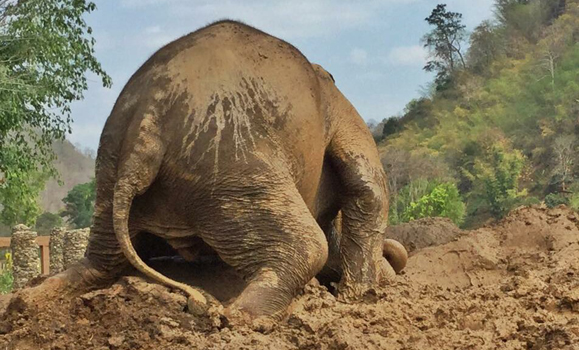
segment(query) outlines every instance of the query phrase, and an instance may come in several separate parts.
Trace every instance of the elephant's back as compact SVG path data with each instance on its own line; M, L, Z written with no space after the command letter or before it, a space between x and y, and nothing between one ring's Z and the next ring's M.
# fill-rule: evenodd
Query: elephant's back
M326 133L328 121L322 116L319 82L310 62L294 47L283 41L237 22L226 21L214 24L178 39L159 50L134 74L123 90L102 134L115 134L114 139L123 144L114 147L121 153L129 152L142 127L143 116L153 113L154 124L158 125L166 147L166 159L162 171L169 177L211 173L211 176L199 176L200 181L214 177L224 178L243 172L245 168L251 168L264 159L287 167L300 191L308 201L314 198L328 140Z
M328 141L326 120L323 116L318 78L310 62L294 47L276 38L235 22L223 22L201 30L194 45L173 58L169 63L170 69L176 78L172 80L186 90L186 108L176 108L178 115L167 115L166 128L178 134L170 148L173 155L187 158L188 164L196 164L197 169L214 169L224 175L238 173L245 167L253 167L252 158L279 158L280 164L286 164L299 187L315 187L321 171L324 151ZM315 192L314 188L303 188L301 192Z

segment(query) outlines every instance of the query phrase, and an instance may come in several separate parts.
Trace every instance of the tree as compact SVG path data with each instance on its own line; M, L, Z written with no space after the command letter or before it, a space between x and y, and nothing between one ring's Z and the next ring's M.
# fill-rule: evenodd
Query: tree
M0 189L0 221L9 226L19 223L30 225L34 224L36 218L41 212L37 199L38 195L43 189L47 174L32 170L28 171L13 171L11 174L15 176L11 179L11 185Z
M426 34L422 39L424 47L428 49L429 53L430 59L425 65L424 70L437 73L436 82L439 87L446 83L457 69L466 67L461 46L466 37L465 25L461 24L462 14L454 12L447 12L445 4L438 4L432 12L430 16L425 19L429 24L435 27L432 31Z
M552 171L553 176L557 178L558 181L561 185L561 189L563 192L567 191L567 183L571 180L575 148L575 136L571 134L567 135L562 135L557 137L554 141L553 148L555 155L555 166Z
M543 31L542 39L538 42L537 47L541 57L539 60L539 65L543 70L547 71L549 76L552 90L555 91L556 75L557 65L565 52L567 47L574 44L574 36L579 30L579 21L573 16L565 15L562 19L547 27Z
M56 171L52 164L54 157L51 147L54 140L62 140L70 128L72 120L70 106L73 101L81 99L87 87L86 71L92 72L101 77L103 86L110 86L110 79L94 56L95 39L91 37L92 30L85 22L82 16L95 10L95 3L83 0L24 0L18 1L0 0L0 198L3 206L1 220L8 225L19 221L34 222L34 217L39 214L36 199L42 187L36 174L41 173L56 177ZM20 207L20 211L28 213L24 217L4 212L9 208ZM47 177L41 177L42 184ZM19 203L9 202L15 200Z
M65 204L65 209L59 214L63 217L67 217L67 221L75 226L75 228L81 228L90 227L92 218L94 211L94 204L96 197L96 185L95 178L89 182L77 185L71 190L63 200Z
M486 72L492 63L503 51L503 45L501 36L496 26L490 21L486 20L476 27L470 37L470 46L467 55L467 61L470 69L476 73L480 74Z
M49 236L53 228L62 226L63 222L62 218L58 215L53 213L45 212L39 216L36 221L35 228L39 236Z
M400 118L395 116L393 116L386 119L383 122L382 137L383 139L389 136L390 135L397 133L401 129Z
M499 23L507 32L511 39L511 44L515 40L522 38L527 42L533 44L539 39L542 28L557 16L560 10L559 0L496 0L495 5L495 15Z

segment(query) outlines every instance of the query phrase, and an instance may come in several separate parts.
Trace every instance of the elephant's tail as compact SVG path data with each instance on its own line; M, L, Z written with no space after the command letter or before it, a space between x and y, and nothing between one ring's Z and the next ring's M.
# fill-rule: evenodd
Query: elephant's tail
M408 258L408 254L405 248L402 244L395 240L391 239L384 239L383 244L383 256L389 263L397 274L406 266Z
M125 256L132 265L146 276L165 285L182 290L189 296L188 306L190 312L201 314L205 312L209 307L207 298L196 288L173 280L156 271L144 263L137 253L131 241L128 222L131 205L135 196L144 192L154 181L160 168L164 154L164 146L157 133L151 132L150 128L144 127L142 121L140 130L148 131L140 131L134 142L134 146L120 164L118 171L118 178L114 189L113 206L113 224L116 237Z

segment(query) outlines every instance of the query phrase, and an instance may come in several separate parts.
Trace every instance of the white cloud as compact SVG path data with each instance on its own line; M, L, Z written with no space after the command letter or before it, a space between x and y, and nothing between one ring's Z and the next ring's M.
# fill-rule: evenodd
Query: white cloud
M168 32L164 31L159 25L146 27L143 31L143 35L139 35L134 41L137 44L148 49L159 49L168 43L180 37L180 35L176 33Z
M145 7L161 5L178 2L178 0L121 0L121 3L120 1L122 7L131 8L143 8Z
M389 53L386 59L386 63L398 66L421 66L425 64L427 56L427 51L422 46L418 45L414 45L412 46L406 46L393 48Z
M141 38L141 42L146 48L153 49L159 49L168 43L173 41L179 37L179 35L173 35L165 33L157 33L159 34L151 35Z
M481 17L487 19L492 17L494 8L495 0L471 0L467 1L461 0L447 0L446 2L448 11L457 12L463 14L463 23L467 26L467 30L471 30L481 22ZM431 6L434 8L435 5Z
M363 49L359 48L355 48L350 51L350 61L355 64L360 65L364 65L366 64L368 60L368 56L367 52Z
M384 80L387 78L386 73L385 75L383 71L375 70L371 70L365 71L365 70L356 74L356 79L360 81L371 82L375 82L379 81Z
M246 0L242 1L226 0L219 1L211 0L199 0L195 1L181 0L122 0L122 6L135 9L163 5L163 9L173 18L187 18L189 22L205 23L209 21L226 18L237 19L263 30L273 35L286 39L317 37L328 35L332 35L350 28L362 26L372 19L376 19L377 10L382 9L392 4L401 4L415 2L420 0L372 0L360 1L338 0L296 0L292 1L270 0Z
M145 28L145 33L149 34L153 34L160 33L161 31L161 27L157 25L158 26L152 26Z

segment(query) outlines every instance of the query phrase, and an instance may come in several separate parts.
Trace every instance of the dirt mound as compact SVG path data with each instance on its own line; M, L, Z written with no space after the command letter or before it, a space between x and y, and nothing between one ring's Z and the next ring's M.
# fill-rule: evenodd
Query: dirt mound
M466 233L456 240L443 245L417 250L410 259L405 273L381 288L368 292L362 300L352 304L341 303L322 286L312 281L294 303L292 312L288 319L278 324L262 324L249 327L231 327L191 316L183 311L186 301L183 296L160 285L149 283L138 277L125 277L109 288L87 294L69 301L55 301L39 309L31 305L4 315L0 321L0 348L9 349L311 349L576 349L579 342L579 232L576 215L566 209L522 208L495 225ZM233 277L220 267L208 287L229 289ZM226 293L220 296L224 299L231 297Z
M388 227L386 231L386 237L394 239L398 241L404 245L410 254L415 250L438 245L445 244L454 240L463 235L464 231L460 230L449 218L423 218L410 222Z

